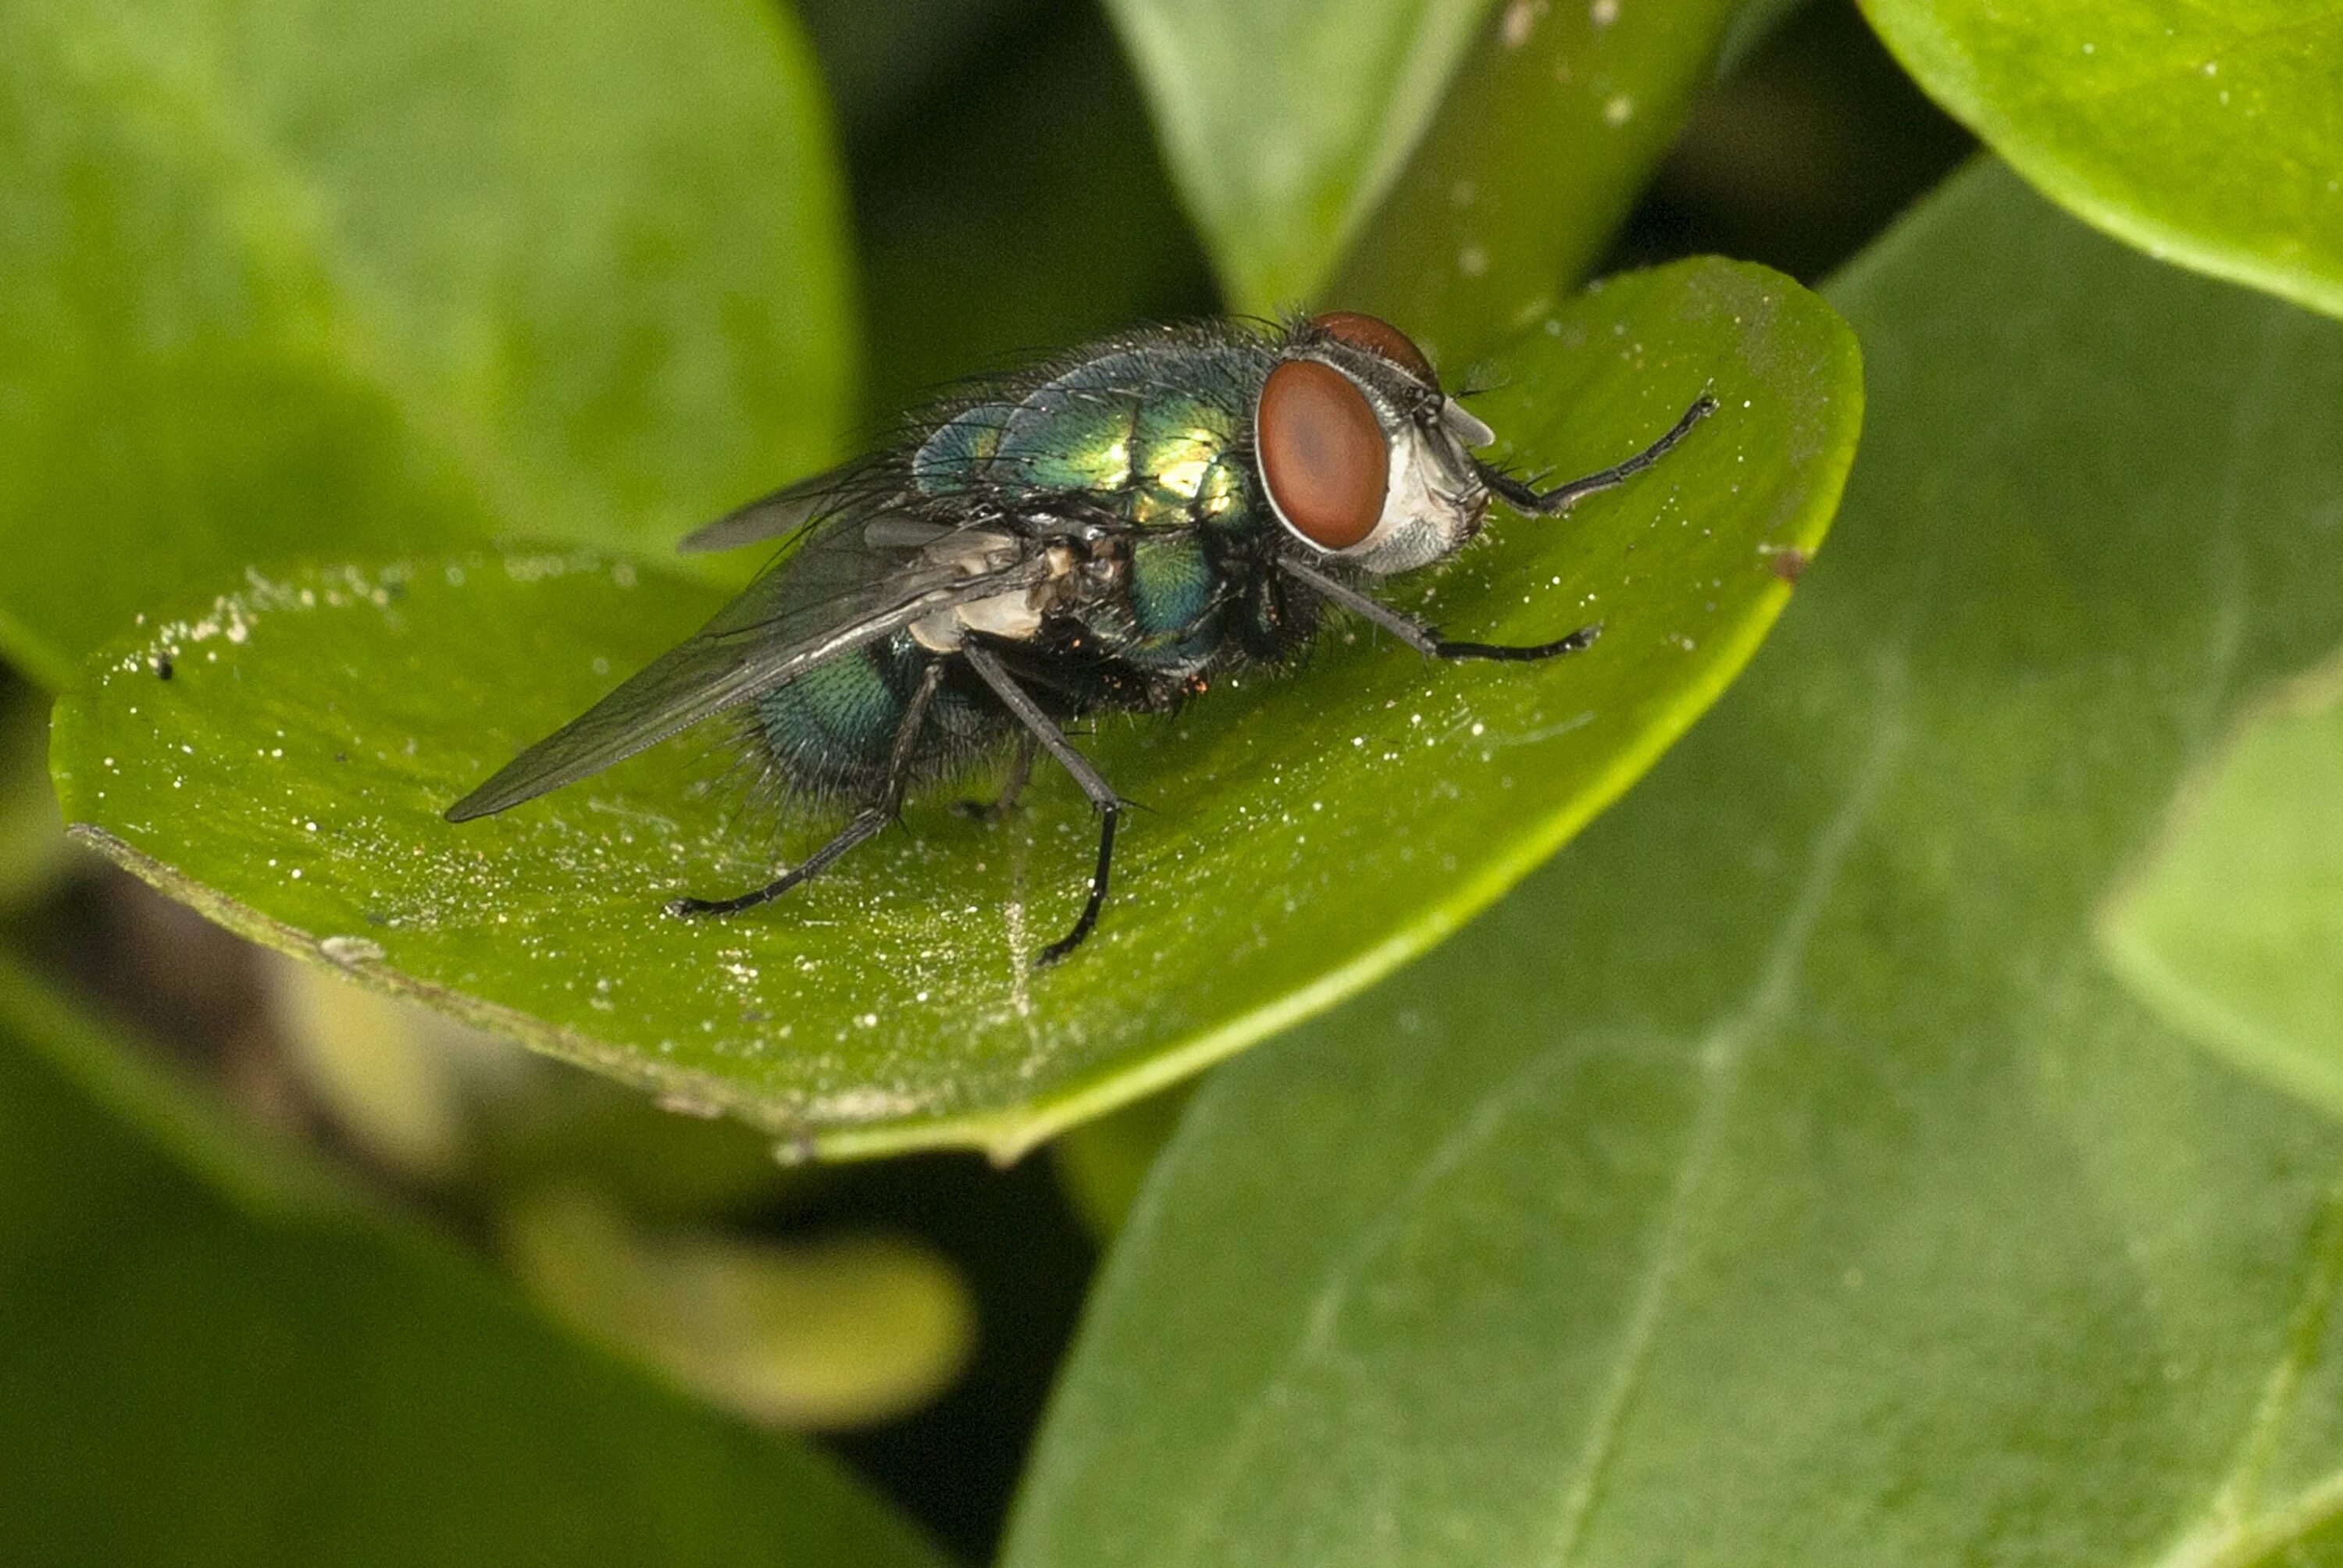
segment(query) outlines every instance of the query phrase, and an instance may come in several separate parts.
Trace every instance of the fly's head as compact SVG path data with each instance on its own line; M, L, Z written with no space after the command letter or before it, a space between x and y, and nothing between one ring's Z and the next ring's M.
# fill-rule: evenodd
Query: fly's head
M1315 555L1337 558L1376 577L1407 571L1445 558L1471 539L1482 526L1491 498L1471 450L1493 441L1493 432L1443 392L1424 354L1398 329L1373 317L1334 311L1303 322L1290 335L1255 406L1253 435L1262 491L1283 528Z

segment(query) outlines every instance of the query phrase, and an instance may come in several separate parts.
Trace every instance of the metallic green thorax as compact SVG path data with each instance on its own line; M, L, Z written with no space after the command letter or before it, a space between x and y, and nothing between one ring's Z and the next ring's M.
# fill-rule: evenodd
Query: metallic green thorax
M1193 528L1240 522L1253 505L1242 457L1260 389L1273 360L1263 345L1182 342L1131 347L1090 360L1041 385L1015 403L987 401L960 411L920 446L911 463L919 487L936 497L989 489L1026 494L1082 492L1100 498L1133 527Z

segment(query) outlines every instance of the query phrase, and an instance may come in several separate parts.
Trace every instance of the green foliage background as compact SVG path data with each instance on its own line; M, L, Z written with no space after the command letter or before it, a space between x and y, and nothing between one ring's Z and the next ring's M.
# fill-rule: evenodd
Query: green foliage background
M0 828L0 1557L39 1562L1630 1563L2343 1562L2343 1372L2328 1322L2343 1274L2343 622L2342 25L2293 5L2074 5L2021 17L1986 1L1453 0L586 4L144 0L0 8L0 642L14 671ZM1106 929L1077 963L1033 977L1019 958L1071 905L1088 824L1054 780L1015 824L981 829L931 803L788 908L724 928L659 921L661 898L759 875L771 846L708 790L705 749L674 746L526 812L458 833L437 809L719 604L749 563L679 564L668 541L740 498L837 459L936 381L1151 317L1312 303L1374 308L1417 335L1528 467L1580 471L1634 450L1705 387L1725 407L1655 473L1552 526L1500 521L1490 544L1398 596L1453 627L1518 638L1600 615L1595 651L1536 673L1443 669L1352 635L1298 673L1087 739L1142 814Z

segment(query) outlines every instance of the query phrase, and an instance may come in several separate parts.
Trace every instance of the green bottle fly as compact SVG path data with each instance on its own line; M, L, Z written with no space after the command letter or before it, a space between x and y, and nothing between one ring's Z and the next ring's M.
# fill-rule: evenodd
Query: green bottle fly
M768 885L728 900L677 900L679 916L728 915L768 901L813 876L894 819L907 792L1014 749L1006 809L1041 750L1075 778L1101 818L1096 865L1080 917L1036 961L1057 962L1091 933L1105 901L1121 800L1065 736L1065 724L1106 709L1161 713L1201 693L1224 670L1289 662L1312 639L1328 608L1358 615L1434 658L1538 660L1585 648L1597 628L1519 648L1456 641L1384 606L1367 590L1374 580L1447 559L1477 534L1493 501L1548 517L1651 466L1716 406L1705 396L1646 450L1588 477L1541 491L1473 456L1494 435L1443 389L1426 357L1403 333L1375 317L1337 311L1281 327L1219 321L1137 331L994 381L918 417L895 445L745 507L685 539L688 551L784 539L775 564L706 626L449 808L455 822L502 810L588 775L719 711L745 711L751 743L790 791L852 809L840 833Z

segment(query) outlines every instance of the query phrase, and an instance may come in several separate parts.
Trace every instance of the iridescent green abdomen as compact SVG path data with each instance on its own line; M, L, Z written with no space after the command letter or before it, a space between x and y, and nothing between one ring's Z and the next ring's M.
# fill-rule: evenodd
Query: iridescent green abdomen
M920 668L931 657L906 633L840 654L755 700L753 721L780 774L793 789L814 798L852 798L871 789L883 776ZM921 780L950 775L968 757L984 752L1004 729L999 713L972 701L963 685L945 687L932 700L912 763L912 776Z
M914 480L931 496L994 490L1021 496L1078 493L1096 498L1135 527L1189 528L1237 521L1254 504L1242 457L1260 387L1273 360L1265 347L1246 343L1182 341L1126 348L1089 361L1044 382L1016 401L985 402L960 411L921 445L911 460Z

